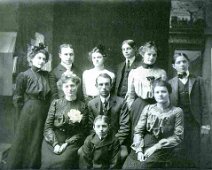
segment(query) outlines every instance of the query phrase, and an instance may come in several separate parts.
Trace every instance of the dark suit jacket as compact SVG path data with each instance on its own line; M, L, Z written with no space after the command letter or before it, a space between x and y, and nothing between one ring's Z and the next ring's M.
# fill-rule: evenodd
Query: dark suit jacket
M66 68L60 64L50 72L49 80L50 84L50 85L52 96L52 100L55 99L62 98L64 95L62 91L57 88L57 82L61 77L61 76L66 70ZM76 65L72 65L72 67L71 72L72 70L74 74L75 74L81 78L82 74L81 70L79 70L79 69L74 66ZM80 85L80 87L78 89L78 95L79 99L83 100L82 89L82 85Z
M91 134L91 135L87 137L82 147L82 151L80 154L80 168L83 169L93 168L94 169L102 169L117 168L117 165L119 156L119 152L120 146L119 141L115 136L110 135L109 133L107 137L101 141L96 134Z
M197 77L193 75L189 75L189 87L190 105L191 111L195 119L200 126L203 125L209 124L208 109L207 101L206 96L205 90L204 81L201 77ZM178 102L179 98L178 93L178 77L175 77L170 80L169 81L172 87L172 93L170 94L170 98L171 102L174 106L178 106Z
M109 99L109 103L107 109L107 114L108 116L111 120L111 126L112 134L114 134L119 140L121 144L125 143L128 136L130 132L130 125L129 114L128 110L127 105L124 101L124 99L117 96L111 96ZM102 113L102 106L100 97L99 96L93 99L94 100L89 101L88 105L89 115L89 124L90 130L91 130L93 126L93 122L96 116Z
M125 66L125 61L124 61L118 65L116 69L116 77L114 89L114 94L116 95L118 94L118 90L121 82L123 73ZM141 58L140 56L136 56L135 60L134 61L131 66L131 69L135 69L139 66L141 65Z

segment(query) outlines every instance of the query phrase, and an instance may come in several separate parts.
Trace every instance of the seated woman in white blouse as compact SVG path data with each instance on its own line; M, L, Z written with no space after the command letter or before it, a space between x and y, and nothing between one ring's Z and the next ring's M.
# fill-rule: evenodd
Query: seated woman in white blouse
M131 111L131 118L132 128L133 130L138 121L140 114L145 106L148 104L152 104L155 103L155 99L153 97L153 88L152 84L154 80L159 79L166 80L167 76L166 77L166 72L162 69L155 66L155 64L157 57L157 48L155 44L156 43L149 41L151 42L146 42L144 45L139 48L139 52L142 57L142 61L141 66L137 67L136 69L132 69L129 74L128 80L128 84L127 101L128 106Z
M83 93L86 101L88 101L97 96L98 96L99 93L95 85L96 85L96 79L100 73L107 73L112 79L113 83L115 79L115 75L114 73L109 71L106 68L105 70L104 62L106 58L105 49L104 51L104 46L100 45L99 45L95 47L89 52L89 59L92 61L94 68L87 70L86 69L83 73Z

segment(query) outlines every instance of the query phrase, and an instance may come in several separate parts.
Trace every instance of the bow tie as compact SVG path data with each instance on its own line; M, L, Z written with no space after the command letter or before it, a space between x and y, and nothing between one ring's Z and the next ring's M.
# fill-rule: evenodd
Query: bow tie
M147 77L146 77L148 81L154 81L155 79L155 77L153 76L149 76Z
M182 79L183 78L187 76L187 73L185 72L181 73L179 73L178 76L178 78Z

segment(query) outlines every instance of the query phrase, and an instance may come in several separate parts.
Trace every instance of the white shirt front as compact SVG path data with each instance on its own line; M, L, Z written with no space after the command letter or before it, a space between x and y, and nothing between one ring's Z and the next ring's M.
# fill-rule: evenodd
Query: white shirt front
M83 90L84 96L98 96L99 94L98 90L95 85L96 85L96 79L99 75L99 74L103 73L107 73L112 79L112 83L114 83L115 78L115 74L114 73L107 70L106 69L102 70L97 70L93 68L94 69L86 70L83 72Z
M135 59L135 55L134 57L128 59L127 58L125 62L127 65L128 60L130 62L129 66L131 66Z
M109 96L105 98L101 96L100 97L101 102L104 103L109 101L110 95Z

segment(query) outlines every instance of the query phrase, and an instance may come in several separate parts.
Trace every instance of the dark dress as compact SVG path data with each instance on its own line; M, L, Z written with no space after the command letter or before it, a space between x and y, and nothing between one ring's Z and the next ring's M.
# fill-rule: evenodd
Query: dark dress
M53 168L62 169L70 168L73 169L78 168L78 157L77 152L80 147L83 143L83 141L86 136L87 126L86 128L87 122L87 108L85 104L79 100L69 101L63 98L53 100L49 110L45 125L44 132L44 136L45 140L43 141L42 150L42 164L41 169L49 169ZM81 121L73 123L69 120L68 113L72 109L80 111L83 116ZM67 148L62 153L58 155L53 152L54 148L58 143L60 145L66 142L68 144ZM77 139L73 141L72 138L77 136Z
M50 89L48 79L48 72L44 71L40 71L35 68L31 68L26 71L19 74L17 78L16 85L16 90L14 96L14 104L19 111L20 109L20 116L18 122L15 138L10 151L8 159L8 169L36 168L40 168L41 152L41 147L43 136L43 130L45 121L48 111L50 95Z

